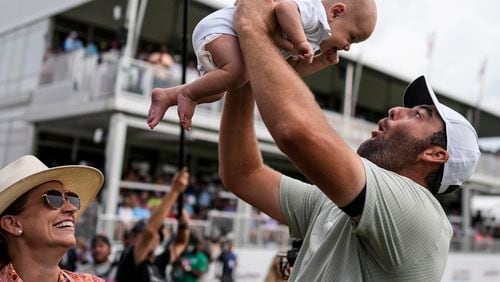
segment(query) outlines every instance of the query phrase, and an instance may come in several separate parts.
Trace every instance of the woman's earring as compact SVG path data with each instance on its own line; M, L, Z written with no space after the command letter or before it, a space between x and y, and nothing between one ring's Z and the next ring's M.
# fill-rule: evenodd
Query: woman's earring
M23 230L20 229L17 231L19 235L22 235L23 234Z

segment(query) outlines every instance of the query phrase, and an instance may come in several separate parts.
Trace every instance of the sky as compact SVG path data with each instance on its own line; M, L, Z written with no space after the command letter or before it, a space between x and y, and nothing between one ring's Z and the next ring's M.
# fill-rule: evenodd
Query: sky
M472 1L456 0L376 0L378 15L377 25L373 34L368 40L360 44L353 44L347 57L360 59L368 65L409 81L424 73L429 77L434 89L441 93L472 105L479 104L483 109L500 116L500 15L500 0L476 0ZM233 0L206 0L222 5L232 5ZM430 53L429 42L433 42L432 52ZM481 76L482 65L486 66Z
M500 0L477 0L473 1L457 0L424 0L412 1L376 0L378 13L377 27L371 37L367 41L352 47L350 56L359 57L368 64L410 80L421 74L429 76L433 87L444 94L474 105L479 101L481 107L500 116L500 56L500 18L497 13L500 9Z

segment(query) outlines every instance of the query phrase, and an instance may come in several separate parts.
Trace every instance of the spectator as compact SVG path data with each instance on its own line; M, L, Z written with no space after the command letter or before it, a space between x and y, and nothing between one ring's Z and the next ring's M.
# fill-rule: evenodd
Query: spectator
M150 211L151 212L152 212L160 205L162 197L161 193L157 191L155 191L152 195L147 201L147 206Z
M237 259L236 255L233 251L234 244L231 240L223 245L223 249L217 260L217 262L221 264L222 270L221 268L221 273L220 282L233 282L234 280L235 269L237 265Z
M122 254L120 260L117 273L117 280L120 282L134 281L132 282L151 281L161 281L165 279L165 269L168 263L178 258L187 245L189 233L189 230L186 225L188 220L186 213L184 213L174 243L165 248L164 253L158 257L155 257L154 252L163 240L163 221L172 208L178 197L185 189L188 183L189 175L185 167L172 180L171 190L166 195L159 206L147 221L139 221L134 227L137 238L132 240L131 244Z
M123 222L125 225L127 227L137 220L134 215L134 208L137 201L136 199L136 195L132 193L128 193L123 196L122 206L119 207L118 212L118 216L121 222Z
M86 57L90 57L99 55L99 51L97 46L94 42L93 40L89 40L85 48L85 55Z
M76 245L70 248L65 254L59 265L63 269L70 271L76 271L78 265L83 265L88 264L91 259L90 255L88 251L88 246L86 240L82 237L78 237L76 241Z
M59 263L60 268L69 271L75 271L77 267L77 263L78 257L77 253L76 248L77 247L73 246L64 254L60 262Z
M93 262L78 267L78 271L80 272L92 274L104 279L105 282L114 282L115 280L117 268L117 264L109 260L109 257L111 253L111 245L109 240L106 236L102 235L95 235L92 239L90 244L91 246L91 253Z
M82 42L78 37L78 33L75 31L71 31L66 38L64 42L64 51L66 52L70 52L79 49L83 48L83 46Z
M208 270L209 259L203 251L203 241L196 236L191 236L189 242L188 246L185 253L181 256L180 260L176 261L173 266L172 278L174 282L195 282L199 280Z
M160 50L152 53L148 56L148 62L152 64L159 65L165 68L169 68L173 66L174 62L174 61L168 50L167 46L163 45Z
M149 192L147 191L142 191L137 198L137 202L133 209L133 213L135 218L139 219L146 219L150 217L151 213L147 205L148 197L149 199Z
M164 87L168 85L172 85L181 83L173 76L169 70L174 64L174 61L171 55L170 55L166 46L162 46L160 50L152 53L148 56L147 61L152 64L153 64L154 68L154 74L153 87Z

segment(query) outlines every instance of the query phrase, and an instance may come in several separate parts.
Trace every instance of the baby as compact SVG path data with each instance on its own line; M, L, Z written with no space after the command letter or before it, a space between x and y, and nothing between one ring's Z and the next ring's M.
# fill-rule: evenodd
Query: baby
M303 73L313 73L330 64L338 63L338 50L348 51L352 43L357 43L365 40L370 36L374 29L376 21L376 9L374 0L278 0L275 5L275 15L284 37L293 44L293 50L282 52L285 58L299 60L295 68L300 68ZM154 89L152 93L152 99L147 121L150 128L154 128L160 121L168 108L173 105L178 105L178 114L182 127L191 130L191 119L195 111L196 104L216 101L222 97L225 91L237 88L245 84L248 80L244 61L239 46L237 35L232 25L235 6L218 10L201 20L194 29L192 37L193 46L198 60L198 68L202 76L191 83L163 89ZM321 50L321 55L314 57L315 52Z

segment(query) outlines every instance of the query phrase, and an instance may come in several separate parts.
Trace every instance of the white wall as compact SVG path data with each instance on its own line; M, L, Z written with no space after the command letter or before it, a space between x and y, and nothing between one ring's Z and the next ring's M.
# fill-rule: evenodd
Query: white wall
M23 155L32 153L34 130L34 126L30 123L20 120L15 119L11 120L0 121L0 168Z
M47 18L53 15L87 2L93 1L91 0L13 0L0 0L0 35L5 32L17 27L30 23L34 21Z
M500 281L500 254L489 254L467 253L451 253L448 258L448 261L442 281L447 282L489 282Z
M445 271L441 281L446 282L496 282L500 281L500 254L459 253L450 253ZM273 257L278 251L270 249L263 250L259 249L238 249L237 247L236 251L238 259L238 264L236 272L237 281L263 281Z
M46 37L49 30L49 19L35 21L0 35L0 99L4 100L9 96L14 96L31 91L38 85L40 69L41 70L43 55L46 48ZM0 105L5 103L0 102Z

